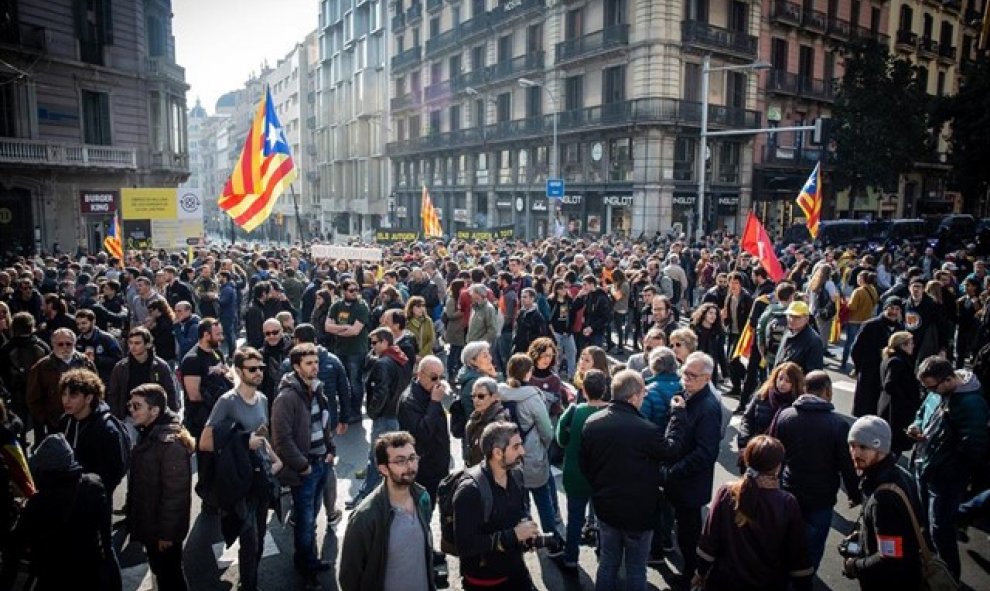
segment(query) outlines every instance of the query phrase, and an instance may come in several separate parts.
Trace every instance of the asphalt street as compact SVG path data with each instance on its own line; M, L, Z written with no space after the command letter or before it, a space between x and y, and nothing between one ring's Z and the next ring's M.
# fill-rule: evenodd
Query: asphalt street
M225 548L220 537L218 517L201 511L198 497L194 493L192 526L184 551L185 569L192 591L224 591L235 588L238 577L237 546ZM302 581L292 568L292 529L271 515L260 572L260 586L266 591L280 591L301 588ZM597 563L592 547L581 547L579 577L564 577L554 563L539 552L529 552L525 558L538 590L593 590ZM852 530L859 509L850 509L844 494L840 492L824 560L815 582L816 589L849 590L858 589L858 584L842 577L840 560L835 548L843 535ZM360 482L353 475L365 465L370 422L366 420L363 425L353 425L344 436L337 438L338 459L337 463L339 507L356 492ZM963 581L970 589L990 589L990 544L985 523L970 529L969 542L960 544L963 567ZM141 545L130 543L121 528L115 528L115 539L120 547L126 591L153 589L152 579ZM734 443L738 418L734 416L722 445L716 472L716 486L736 478L736 452ZM335 528L327 529L326 515L321 513L318 522L318 536L325 559L339 560L339 548L347 521L347 515ZM834 401L839 412L849 416L855 382L847 376L830 371L835 386ZM668 555L667 564L649 568L648 579L652 589L668 589L665 576L677 571L679 559L675 551ZM456 558L449 558L450 589L460 589ZM323 590L338 589L332 570L322 576ZM559 470L555 469L561 506L566 511ZM121 486L115 500L115 507L122 507L125 486ZM725 407L730 411L737 405L736 399L724 398ZM459 458L460 441L452 440L453 457ZM434 537L438 540L438 517L434 514ZM837 366L833 360L827 360L831 371Z

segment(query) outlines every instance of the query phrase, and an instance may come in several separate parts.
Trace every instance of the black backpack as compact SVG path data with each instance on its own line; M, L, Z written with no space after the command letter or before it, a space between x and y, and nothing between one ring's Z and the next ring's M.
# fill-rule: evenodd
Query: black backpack
M783 310L772 314L766 327L764 336L766 344L766 350L764 354L769 364L772 364L777 355L781 343L787 330L787 317Z
M443 553L458 557L455 533L454 495L463 483L472 480L477 483L481 495L483 510L483 522L487 522L491 516L493 503L493 497L490 483L480 464L448 474L440 483L437 490L438 507L440 512L440 526L441 534L440 549Z
M835 302L829 294L825 286L822 286L816 294L815 297L816 317L823 320L832 319L836 313L836 306Z

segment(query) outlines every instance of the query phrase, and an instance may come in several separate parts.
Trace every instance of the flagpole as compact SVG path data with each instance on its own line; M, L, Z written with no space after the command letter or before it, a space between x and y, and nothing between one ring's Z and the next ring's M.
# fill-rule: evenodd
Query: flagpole
M294 187L294 182L290 186L290 192L292 197L297 227L297 237L300 243L303 244L304 240L302 228L302 224L299 211L298 197Z

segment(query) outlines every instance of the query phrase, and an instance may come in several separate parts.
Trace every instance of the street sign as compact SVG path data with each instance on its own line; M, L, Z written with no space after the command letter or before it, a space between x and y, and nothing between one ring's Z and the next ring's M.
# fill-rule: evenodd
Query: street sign
M565 185L563 179L548 179L546 182L546 194L548 198L554 198L558 199L563 198L565 191Z

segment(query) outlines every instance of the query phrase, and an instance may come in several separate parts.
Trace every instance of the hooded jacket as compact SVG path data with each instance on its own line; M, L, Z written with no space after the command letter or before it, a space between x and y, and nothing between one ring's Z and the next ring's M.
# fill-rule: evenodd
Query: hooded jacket
M84 355L74 350L68 362L64 362L53 353L37 361L28 373L26 396L27 406L33 419L39 423L46 425L52 430L56 430L58 422L63 414L63 409L58 384L62 374L72 369L80 368L89 370L96 373L96 366Z
M129 414L126 407L129 396L129 390L130 372L135 364L140 364L132 355L128 355L114 366L106 391L106 400L113 415L123 420ZM179 409L179 399L174 375L171 369L163 359L155 355L152 349L149 349L146 363L150 363L149 374L151 382L160 385L165 389L168 408L176 413Z
M155 423L145 428L139 428L139 438L132 452L132 459L127 488L128 530L132 537L147 546L162 541L180 542L185 539L190 523L191 495L191 469L190 458L195 449L195 441L181 425L178 416L167 410Z
M929 392L917 413L914 423L920 427L925 437L924 441L916 445L912 459L916 473L922 478L930 481L939 477L966 482L971 474L983 464L988 445L988 407L979 381L973 373L967 370L957 370L956 374L963 382L953 393L945 397L935 392Z
M130 442L119 421L112 416L109 406L100 400L96 409L81 421L68 414L64 414L59 421L59 429L65 436L73 450L76 459L85 471L99 475L108 493L112 494L127 472L128 468L124 451L130 449Z
M276 455L283 461L284 468L276 475L283 485L292 487L302 484L301 473L310 466L311 420L311 406L314 395L321 409L327 409L328 403L318 380L308 388L293 371L282 377L279 387L279 393L273 404L271 421L272 443ZM328 410L323 415L322 424L324 440L328 453L336 454Z
M515 387L499 384L499 394L504 407L513 402L516 406L516 415L523 440L525 455L522 468L523 482L527 489L537 488L545 484L550 476L548 450L553 437L553 428L547 407L540 390L534 386L526 385Z
M368 360L370 367L366 367L365 387L366 397L366 406L369 417L375 419L382 417L396 417L399 398L411 380L412 373L408 357L397 346L392 345L379 357L369 356Z
M784 444L786 452L781 478L781 487L794 495L804 510L814 510L834 507L841 479L849 498L858 503L861 499L858 480L848 449L847 436L850 425L835 411L832 403L810 394L804 394L796 399L790 408L780 410L773 435Z

